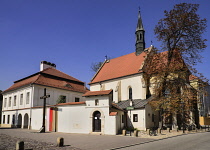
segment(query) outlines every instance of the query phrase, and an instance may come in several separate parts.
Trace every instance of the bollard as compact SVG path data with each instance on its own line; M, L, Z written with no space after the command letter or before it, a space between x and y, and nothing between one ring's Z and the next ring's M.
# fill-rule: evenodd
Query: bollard
M179 132L179 128L177 128L177 132Z
M198 129L196 127L195 132L198 132Z
M122 130L122 135L125 136L126 136L126 130Z
M16 144L16 150L24 150L24 142L22 141L17 141Z
M161 129L159 127L157 131L158 131L158 134L161 134Z
M171 130L170 127L169 129L168 127L167 129L170 134Z
M138 137L138 130L134 130L134 136L137 137Z
M147 135L150 135L150 129L147 129L146 131Z
M60 147L64 146L64 138L60 137L58 137L57 140L57 146Z

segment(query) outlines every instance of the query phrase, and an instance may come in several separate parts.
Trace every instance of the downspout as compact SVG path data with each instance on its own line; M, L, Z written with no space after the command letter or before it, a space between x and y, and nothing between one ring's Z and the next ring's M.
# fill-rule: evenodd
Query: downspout
M32 106L34 105L32 105L34 93L34 86L31 84L30 86L32 87L31 98L30 106L31 104L30 108L30 112L29 125L29 129L31 129L31 124L32 110Z

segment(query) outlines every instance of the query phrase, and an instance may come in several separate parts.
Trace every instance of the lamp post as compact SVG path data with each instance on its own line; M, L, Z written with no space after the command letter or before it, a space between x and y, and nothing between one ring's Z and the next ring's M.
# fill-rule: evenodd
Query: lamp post
M131 135L131 126L132 128L131 124L131 120L132 122L131 117L131 110L133 110L134 109L132 100L130 98L130 107L129 105L126 109L129 111L130 109L130 137Z
M185 123L184 112L184 102L183 101L181 102L182 106L182 123L183 133L185 133L185 125L184 121Z

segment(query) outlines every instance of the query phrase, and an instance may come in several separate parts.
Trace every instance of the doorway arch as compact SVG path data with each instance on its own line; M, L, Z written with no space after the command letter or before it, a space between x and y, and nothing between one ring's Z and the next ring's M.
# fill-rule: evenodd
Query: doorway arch
M93 132L101 132L101 113L99 111L95 111L93 114Z
M24 124L23 128L28 128L29 117L27 113L24 115Z
M20 113L18 116L18 121L17 128L21 128L22 126L22 115Z

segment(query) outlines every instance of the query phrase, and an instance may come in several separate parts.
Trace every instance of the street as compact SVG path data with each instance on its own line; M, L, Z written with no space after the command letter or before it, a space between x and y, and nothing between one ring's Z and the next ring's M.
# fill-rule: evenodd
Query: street
M168 138L166 139L162 139L151 142L139 143L124 147L118 148L116 149L125 150L209 150L210 148L210 132L204 132L202 133L190 134L186 135L182 135L175 137ZM112 150L114 150L113 148Z

